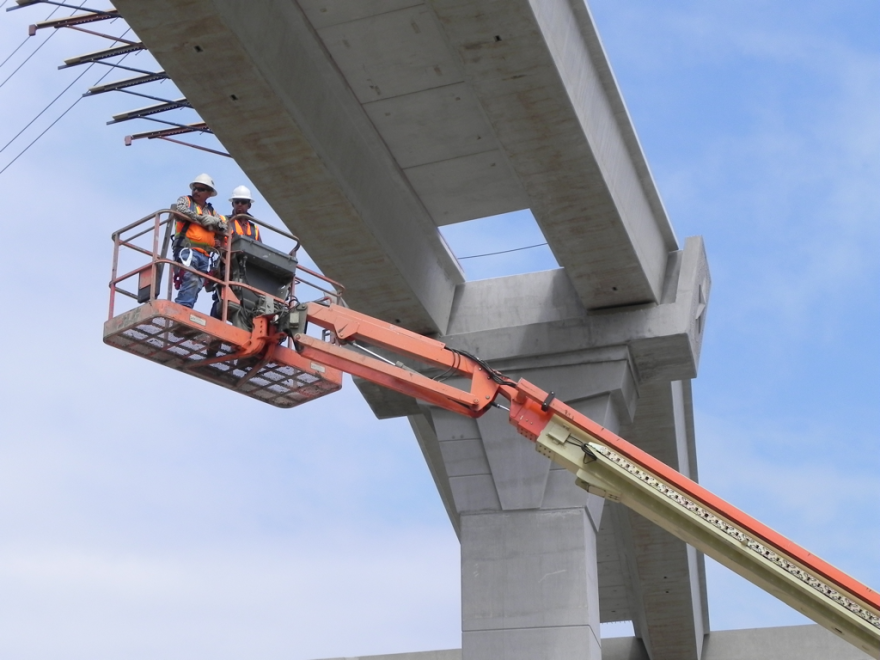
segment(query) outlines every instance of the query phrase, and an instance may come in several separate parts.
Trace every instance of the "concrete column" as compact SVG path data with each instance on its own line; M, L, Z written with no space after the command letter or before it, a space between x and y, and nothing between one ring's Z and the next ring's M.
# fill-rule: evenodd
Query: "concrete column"
M462 660L518 660L582 658L586 660L600 660L599 606L595 556L596 532L585 510L581 508L467 514L462 517Z
M504 411L493 411L475 421L439 409L428 410L439 447L439 457L448 482L452 508L459 521L462 565L462 656L464 660L601 658L600 617L596 556L597 535L605 501L575 487L573 477L544 458L510 426ZM516 374L545 387L552 381L556 391L578 410L614 431L631 417L635 396L630 366L623 351L616 355L603 353L604 361L587 364L525 369Z
M709 629L705 587L705 570L703 556L693 548L636 513L618 505L609 508L605 515L612 518L620 541L618 547L627 564L631 590L638 594L631 602L630 609L635 633L643 642L651 659L700 660L705 636ZM690 478L697 480L695 444L692 440L691 414L687 409L690 405L690 386L688 382L675 381L641 385L638 410L632 423L624 425L621 432L628 440Z

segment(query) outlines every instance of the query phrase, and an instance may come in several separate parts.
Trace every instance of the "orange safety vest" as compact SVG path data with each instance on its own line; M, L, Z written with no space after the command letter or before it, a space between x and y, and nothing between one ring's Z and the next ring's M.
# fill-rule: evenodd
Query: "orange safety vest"
M254 240L261 241L259 227L254 223L247 221L246 232L237 217L234 221L234 225L233 229L236 234L250 237L252 236Z
M179 236L184 230L186 224L185 237L190 242L190 247L207 255L211 251L215 250L215 237L214 232L193 221L188 222L177 219L175 233ZM205 209L194 202L191 196L186 196L189 209L194 211L198 215L205 215ZM209 214L213 214L212 209L209 209Z

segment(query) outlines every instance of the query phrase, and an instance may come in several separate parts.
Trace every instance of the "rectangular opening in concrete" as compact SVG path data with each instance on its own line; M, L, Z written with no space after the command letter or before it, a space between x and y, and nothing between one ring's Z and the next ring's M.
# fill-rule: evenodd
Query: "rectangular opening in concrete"
M600 626L601 635L602 639L625 637L634 637L634 631L632 621L618 621L614 622L601 623Z
M455 256L459 261L469 281L507 276L552 269L559 267L530 209L517 211L473 220L442 227L440 231Z

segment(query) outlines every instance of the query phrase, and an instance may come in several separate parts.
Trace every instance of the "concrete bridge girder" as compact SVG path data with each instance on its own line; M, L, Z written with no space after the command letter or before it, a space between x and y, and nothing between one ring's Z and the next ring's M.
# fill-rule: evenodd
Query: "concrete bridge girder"
M444 1L332 2L320 1L248 3L202 0L139 2L122 0L117 7L283 220L309 247L310 253L325 273L348 284L352 305L419 331L445 332L452 292L462 275L435 228L441 225L525 207L532 209L560 265L565 268L584 306L589 309L659 301L668 254L678 248L587 10L577 0Z
M509 3L490 0L432 0L431 4L453 49L458 52L468 84L485 112L530 201L530 206L561 267L565 268L584 306L593 309L659 301L667 254L677 249L677 242L661 202L585 2L577 0L517 0Z

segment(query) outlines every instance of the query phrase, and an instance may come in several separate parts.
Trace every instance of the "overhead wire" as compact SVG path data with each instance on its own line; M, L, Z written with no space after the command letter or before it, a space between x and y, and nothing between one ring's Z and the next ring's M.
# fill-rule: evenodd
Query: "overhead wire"
M469 256L457 257L460 260L477 258L502 254L531 249L548 245L547 241L538 244L527 246L506 250Z
M53 37L56 32L52 32L34 51L32 51L24 61L20 63L18 67L0 84L0 88L2 88L24 65Z
M79 96L67 109L48 126L17 155L0 171L0 176L15 162L25 153L44 135L81 101L85 96ZM109 68L92 86L96 86L112 73L113 68ZM131 53L127 53L120 58L120 62L124 60ZM95 63L91 63L86 70L87 71Z
M6 64L19 49L26 43L27 43L30 37L28 37L23 41L0 63L0 67Z
M27 62L57 33L57 29L48 35L26 59L0 84L1 89ZM10 55L3 63L4 64L26 42L22 42ZM59 7L57 7L43 20L47 20L56 12ZM77 9L75 9L71 12L71 16L76 13ZM84 5L86 0L83 0L80 7Z
M36 115L11 139L0 149L0 154L8 147L57 101L76 83L90 70L94 63L92 63L83 71L61 92L41 111Z
M0 149L0 154L9 146L43 114L64 94L91 69L95 63L93 62L82 72L60 93L41 111L10 140ZM130 27L118 38L124 37L130 30Z
M30 37L28 36L6 57L0 65L0 68L24 45L29 41ZM56 6L48 16L44 20L48 20L60 8ZM7 0L4 0L3 4L0 4L0 8L5 5ZM46 42L49 37L47 37Z

